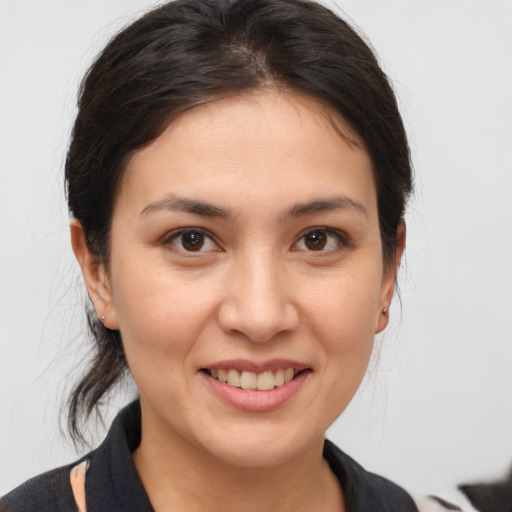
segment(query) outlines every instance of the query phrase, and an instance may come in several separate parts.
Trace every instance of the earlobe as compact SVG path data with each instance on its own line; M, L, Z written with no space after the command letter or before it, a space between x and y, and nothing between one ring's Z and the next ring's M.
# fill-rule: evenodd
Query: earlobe
M389 322L389 308L391 303L395 288L398 270L400 266L401 261L405 247L406 239L406 226L404 221L402 220L397 228L396 237L396 248L393 263L385 271L382 283L381 292L380 307L377 313L375 332L377 334L385 329Z
M380 310L377 315L375 331L375 335L383 331L387 326L389 322L389 311L387 307L385 307Z
M104 265L88 248L84 231L82 226L77 219L72 219L70 226L71 242L72 248L78 263L80 266L88 293L98 317L106 327L113 330L118 329L118 324L113 301L111 289L110 280Z

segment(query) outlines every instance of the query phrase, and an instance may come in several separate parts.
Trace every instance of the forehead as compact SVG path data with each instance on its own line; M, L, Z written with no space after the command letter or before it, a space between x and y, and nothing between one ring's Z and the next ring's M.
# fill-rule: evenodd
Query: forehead
M346 122L319 101L301 94L267 91L230 97L202 105L186 112L170 124L156 140L133 156L129 162L121 186L120 199L144 209L144 202L151 201L167 193L182 195L193 194L195 198L211 200L214 195L219 202L230 203L242 198L249 205L251 199L260 198L264 201L307 201L313 197L337 194L354 195L359 202L376 203L372 164L362 142Z

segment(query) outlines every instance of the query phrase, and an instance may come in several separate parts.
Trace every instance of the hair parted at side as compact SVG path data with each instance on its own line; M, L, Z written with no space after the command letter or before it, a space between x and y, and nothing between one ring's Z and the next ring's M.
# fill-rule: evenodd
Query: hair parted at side
M396 231L403 218L406 202L412 186L412 176L408 143L393 91L370 48L349 25L326 7L309 0L174 0L148 12L113 38L87 72L79 90L78 111L65 164L65 176L70 214L82 224L90 251L108 268L110 227L116 195L123 172L132 154L155 140L179 114L200 104L231 95L269 87L300 92L320 100L350 124L363 141L374 165L384 263L391 264L396 246ZM106 328L89 308L88 313L90 330L95 343L95 355L89 369L70 395L68 427L75 442L83 441L81 426L109 390L127 371L120 333Z

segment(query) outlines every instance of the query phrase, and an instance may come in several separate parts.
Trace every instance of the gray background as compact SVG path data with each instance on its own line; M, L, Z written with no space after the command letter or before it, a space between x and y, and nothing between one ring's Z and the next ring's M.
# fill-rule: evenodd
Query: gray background
M459 481L494 477L504 472L512 459L512 0L339 0L336 5L366 33L394 81L412 147L418 187L407 216L408 244L405 265L400 276L402 307L396 299L391 310L392 323L378 342L376 357L356 398L328 435L364 465L412 489L434 493ZM41 471L75 460L76 454L60 432L58 418L60 403L87 351L82 338L84 294L68 242L68 218L63 198L62 169L72 119L78 82L94 55L116 31L155 2L140 0L37 1L0 0L0 494ZM106 420L134 393L130 390L115 401ZM100 425L95 433L99 440L104 433Z

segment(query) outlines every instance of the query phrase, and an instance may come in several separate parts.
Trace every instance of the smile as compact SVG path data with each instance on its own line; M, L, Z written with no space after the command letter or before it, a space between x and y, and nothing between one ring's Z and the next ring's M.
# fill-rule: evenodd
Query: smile
M259 373L251 371L240 371L236 369L214 369L205 369L204 371L213 378L230 386L247 390L270 391L287 383L294 379L302 371L292 368L281 368L273 371L267 370Z
M199 372L203 377L208 389L223 401L240 410L251 412L261 412L270 411L282 406L299 393L305 383L313 372L311 367L300 362L282 359L257 363L246 360L237 360L225 361L201 368Z

